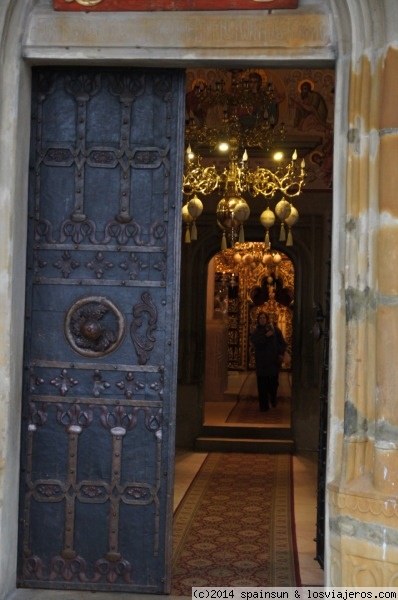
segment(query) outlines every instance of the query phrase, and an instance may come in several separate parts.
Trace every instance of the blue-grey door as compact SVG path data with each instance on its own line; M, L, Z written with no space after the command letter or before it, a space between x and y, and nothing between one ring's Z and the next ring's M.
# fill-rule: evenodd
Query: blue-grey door
M174 70L37 68L33 71L24 377L22 438L18 584L23 587L168 593L170 580L179 289L181 180L184 124L184 71Z

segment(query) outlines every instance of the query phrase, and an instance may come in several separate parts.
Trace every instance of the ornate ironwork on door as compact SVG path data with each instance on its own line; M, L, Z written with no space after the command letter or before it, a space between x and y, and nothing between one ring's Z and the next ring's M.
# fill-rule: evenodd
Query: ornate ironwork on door
M183 156L184 81L182 71L122 69L45 69L34 70L29 201L25 361L21 465L19 583L23 587L130 591L152 593L169 592L174 451L173 422L175 409L178 315L178 283L181 167L176 159Z

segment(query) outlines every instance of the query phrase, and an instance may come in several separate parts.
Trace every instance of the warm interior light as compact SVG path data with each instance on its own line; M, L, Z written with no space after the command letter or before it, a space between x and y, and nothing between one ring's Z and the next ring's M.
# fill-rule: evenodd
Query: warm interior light
M195 156L195 155L192 150L190 145L189 145L186 151L187 156L188 160L193 160Z
M219 143L218 148L221 152L228 152L229 150L229 144L226 142L224 141Z
M282 160L284 157L284 155L282 151L276 151L273 156L274 160L278 162Z

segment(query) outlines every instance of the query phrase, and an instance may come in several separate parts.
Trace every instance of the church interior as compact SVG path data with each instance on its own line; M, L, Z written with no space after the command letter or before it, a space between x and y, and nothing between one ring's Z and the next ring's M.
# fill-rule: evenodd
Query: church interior
M198 395L195 404L223 399L229 371L241 373L253 369L253 358L248 339L260 307L266 308L285 335L291 360L289 366L294 403L292 424L296 445L316 450L319 419L319 395L322 372L321 329L326 327L328 295L330 283L329 272L332 214L332 177L334 73L332 69L262 69L227 71L215 69L187 70L186 147L198 155L191 163L186 159L184 194L180 321L179 412L185 414L185 389L193 385ZM283 194L280 189L253 191L247 183L244 191L234 195L248 198L245 208L250 214L246 221L237 222L237 232L231 245L231 230L219 221L228 216L218 214L223 192L221 183L201 193L205 181L209 185L210 173L225 172L235 160L238 165L244 152L248 155L249 176L265 170L274 173L281 167L287 171L291 156L296 153L296 166L304 165L305 175L299 189L294 187ZM260 128L259 116L239 116L239 112L254 112L252 94L248 81L252 72L259 76L268 107ZM272 212L281 199L287 198L295 213L290 227ZM222 136L237 139L236 159L231 160L231 151L223 156L217 149L217 133L220 140ZM184 210L195 197L201 204L200 216L184 218ZM303 113L300 103L309 103L308 94L302 92L302 85L309 88L311 101L322 107L318 115L312 107ZM277 150L283 151L285 164L279 168L272 157ZM201 165L203 181L192 184L188 176L199 178L195 160ZM266 214L270 214L274 225L262 224ZM225 118L228 100L235 111ZM179 437L177 432L177 445L190 441ZM212 108L209 117L205 109L208 101ZM185 434L194 437L196 432L185 429ZM238 121L238 132L230 132ZM238 235L244 235L243 242L238 241Z
M323 396L326 373L324 347L328 342L328 323L330 240L332 213L332 174L334 91L334 69L250 69L188 69L186 73L186 113L185 146L194 156L185 160L179 352L179 366L176 445L178 451L233 451L288 452L309 457L312 498L313 531L309 539L313 555L323 564L323 539L318 546L312 542L323 526L323 502L316 493L324 484L324 446L327 433L325 424L327 397ZM265 415L258 411L253 348L248 339L261 310L268 312L282 331L288 345L280 377L279 406ZM298 174L290 177L285 195L277 188L262 195L244 187L244 171L235 177L233 196L246 199L250 214L247 220L235 223L237 231L231 233L229 216L219 210L227 194L224 182L216 184L210 178L242 165L241 157L247 152L249 164L242 167L254 174L263 168L275 173L279 167L273 156L277 150L283 152L285 162L279 168L283 178L293 155L297 153ZM286 222L275 216L277 203L287 197L295 216ZM237 146L223 153L218 149L220 140L232 141ZM264 212L272 210L273 224L264 226ZM306 172L300 185L300 169ZM313 568L319 579L319 564Z

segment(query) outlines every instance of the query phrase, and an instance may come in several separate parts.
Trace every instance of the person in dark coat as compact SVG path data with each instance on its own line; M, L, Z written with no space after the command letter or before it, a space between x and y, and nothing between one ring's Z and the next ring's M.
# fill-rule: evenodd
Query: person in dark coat
M264 312L259 312L257 319L257 324L256 328L249 338L254 347L259 405L260 411L267 411L270 403L275 408L277 401L277 391L279 383L279 374L287 344L280 329L270 321L269 315Z

